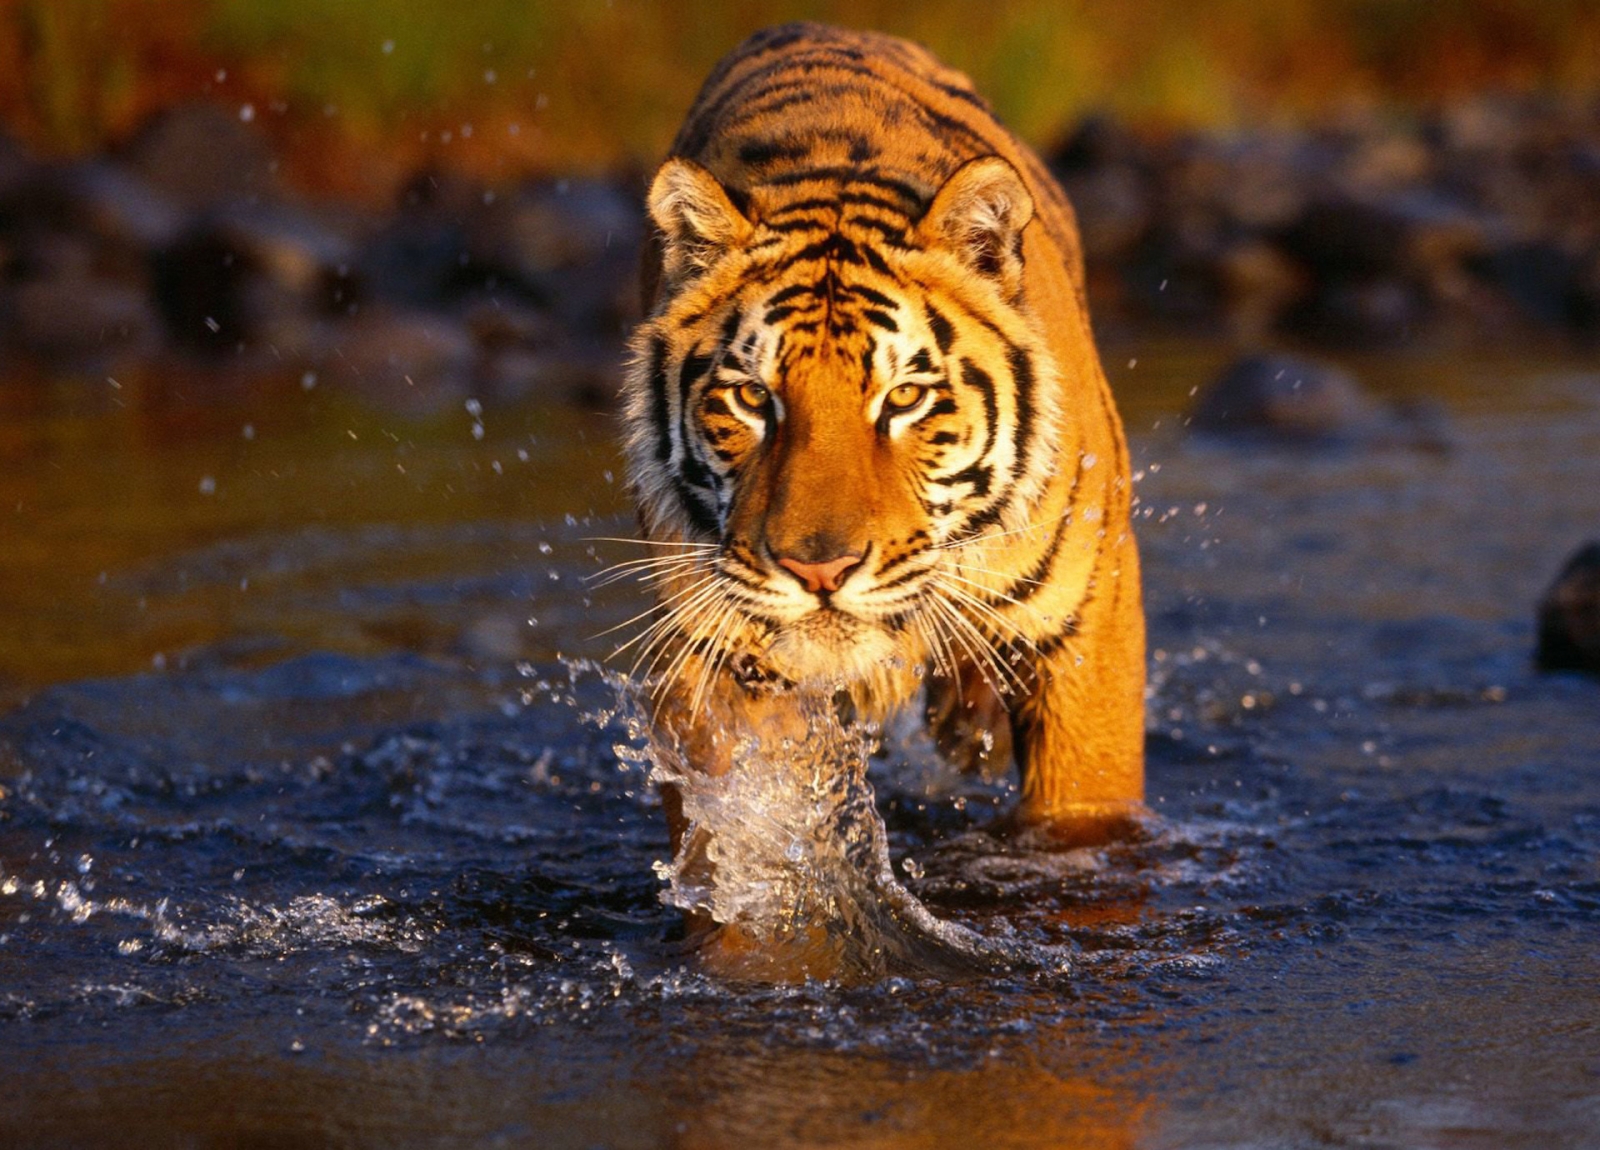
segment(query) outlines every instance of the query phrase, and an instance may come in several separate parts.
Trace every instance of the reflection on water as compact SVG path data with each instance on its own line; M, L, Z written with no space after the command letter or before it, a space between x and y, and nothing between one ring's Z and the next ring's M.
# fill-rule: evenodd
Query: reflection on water
M1071 950L1070 978L1020 968L973 978L886 977L859 985L735 986L696 972L654 867L667 861L666 827L644 767L614 749L631 741L608 684L572 660L605 653L592 636L634 612L627 588L585 589L580 579L612 558L587 537L618 534L603 420L528 409L419 423L308 392L142 401L136 416L70 388L4 399L6 548L0 555L0 665L18 705L0 719L0 1029L12 1091L0 1128L8 1144L156 1141L478 1145L1331 1145L1587 1146L1600 1108L1600 775L1600 685L1531 671L1532 604L1566 553L1600 527L1600 377L1567 367L1402 362L1368 367L1375 386L1444 398L1457 423L1454 453L1280 456L1181 446L1170 434L1204 348L1117 373L1138 452L1152 629L1151 832L1144 841L1069 853L988 829L1009 787L945 771L916 731L894 728L869 773L893 878L941 920L982 937Z

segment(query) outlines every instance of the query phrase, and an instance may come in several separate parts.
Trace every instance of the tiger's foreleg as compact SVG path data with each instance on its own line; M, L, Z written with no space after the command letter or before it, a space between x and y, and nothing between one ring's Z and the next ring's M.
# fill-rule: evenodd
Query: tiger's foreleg
M1050 825L1072 842L1102 841L1130 833L1144 810L1144 620L1138 588L1138 561L1131 544L1109 555L1071 635L1036 654L1030 688L1011 707L1011 725L1022 795L1016 817L1024 823Z

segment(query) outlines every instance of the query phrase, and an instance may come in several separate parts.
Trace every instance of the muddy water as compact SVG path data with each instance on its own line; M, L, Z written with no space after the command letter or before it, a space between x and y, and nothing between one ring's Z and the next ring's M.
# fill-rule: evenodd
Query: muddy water
M7 1087L4 1144L443 1145L1592 1146L1600 1135L1600 682L1531 672L1531 604L1569 550L1600 531L1600 374L1593 363L1503 357L1356 363L1377 390L1443 402L1456 428L1452 453L1279 454L1182 443L1176 414L1222 353L1152 344L1110 355L1139 460L1152 652L1149 840L1099 852L1064 852L986 832L1009 785L950 775L908 727L870 771L897 881L954 925L1070 954L1072 969L773 988L716 982L688 964L655 869L667 852L660 809L611 712L614 692L579 660L605 652L595 634L631 614L628 588L593 589L582 577L618 557L619 497L606 419L536 408L482 411L339 397L297 379L230 389L167 380L8 382L0 401L0 1037Z

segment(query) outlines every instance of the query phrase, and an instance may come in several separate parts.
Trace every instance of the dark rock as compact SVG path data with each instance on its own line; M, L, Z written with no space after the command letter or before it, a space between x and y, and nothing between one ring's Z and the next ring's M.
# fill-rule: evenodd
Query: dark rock
M238 111L199 102L157 112L124 148L123 160L132 170L175 201L193 210L233 202L272 199L278 194L277 161L260 133L242 120Z
M196 350L222 351L271 339L278 353L304 351L306 322L338 313L354 302L350 273L355 246L351 239L308 212L283 203L240 203L223 206L205 213L156 259L156 291L162 311L178 344Z
M1050 167L1060 176L1074 175L1113 166L1122 166L1148 170L1151 161L1150 150L1141 139L1115 118L1104 113L1094 113L1085 117L1050 157Z
M620 348L611 345L575 341L540 350L513 348L487 351L479 363L475 378L477 393L498 402L519 402L535 396L545 400L571 403L598 410L614 409L619 399L622 381Z
M478 353L470 334L462 324L448 315L384 306L365 307L330 331L323 373L329 382L360 394L386 410L415 415L429 414L458 405L469 394Z
M1077 216L1085 257L1092 264L1118 264L1151 226L1153 206L1153 179L1148 150L1140 139L1115 120L1102 114L1087 117L1049 159L1051 168L1067 192Z
M8 135L0 130L0 199L6 196L26 178L32 167L32 161L26 150Z
M1209 220L1160 220L1148 231L1128 257L1123 275L1131 301L1141 312L1158 319L1189 324L1204 324L1219 318L1226 293L1219 261L1227 246Z
M1285 250L1319 277L1367 278L1405 272L1406 231L1404 222L1397 214L1380 205L1353 200L1336 200L1312 202L1298 219L1278 237Z
M1349 374L1329 365L1285 355L1248 355L1234 362L1202 392L1192 411L1190 426L1197 432L1221 435L1246 435L1296 443L1340 442L1364 435L1381 421L1380 409Z
M15 252L12 274L43 275L53 267L52 254L78 245L91 248L101 274L131 280L144 280L149 252L171 241L183 224L183 214L176 206L134 174L104 161L89 161L34 166L0 198L0 231L8 236Z
M1062 182L1077 215L1085 259L1097 263L1111 263L1122 260L1146 233L1153 219L1153 201L1147 179L1130 165L1112 165L1091 170L1062 175Z
M1525 315L1554 326L1582 327L1585 319L1581 275L1585 269L1578 258L1550 242L1533 241L1509 244L1486 253L1472 262L1472 270L1511 299Z
M1191 412L1189 426L1196 433L1227 439L1300 447L1401 447L1443 452L1450 450L1453 440L1446 411L1429 401L1408 400L1387 404L1370 397L1352 376L1336 367L1313 360L1278 354L1254 354L1235 360L1201 393Z
M639 244L644 233L640 207L611 182L595 180L536 181L495 199L469 218L467 232L469 263L485 276L484 288L515 291L545 308L574 329L585 334L619 334L634 316Z
M488 287L489 273L474 264L467 233L467 221L494 196L482 185L456 173L429 167L413 175L399 191L396 215L367 239L356 257L356 278L362 298L410 308L444 308L457 303L462 295Z
M483 296L470 302L460 313L480 352L475 374L475 392L485 400L498 403L519 402L533 397L571 402L587 407L606 408L613 407L620 389L620 369L624 356L619 342L574 339L567 327L545 313L498 297Z
M159 348L161 323L144 291L140 288L88 274L73 272L28 280L9 286L0 296L0 311L8 341L22 352L66 369L96 370L130 357L151 354Z
M1538 609L1538 640L1536 663L1541 670L1574 670L1600 673L1600 540L1588 544L1573 555L1541 600Z
M1280 325L1281 319L1309 289L1309 279L1302 268L1274 246L1260 239L1246 239L1230 246L1218 257L1217 266L1229 331L1236 341L1245 344L1260 342Z
M1284 316L1281 326L1286 331L1304 339L1344 345L1394 346L1408 341L1424 328L1431 317L1427 299L1421 287L1402 277L1330 278L1315 280L1315 288Z
M482 276L473 276L465 229L460 220L428 212L406 213L384 225L366 241L356 258L356 278L362 297L407 307L432 308L448 306L464 291L481 285Z

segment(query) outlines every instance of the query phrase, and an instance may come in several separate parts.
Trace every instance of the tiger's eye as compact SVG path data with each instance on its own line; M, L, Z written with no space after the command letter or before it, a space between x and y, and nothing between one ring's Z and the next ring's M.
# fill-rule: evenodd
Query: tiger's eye
M921 401L927 389L923 385L909 383L900 385L890 390L885 398L885 404L888 408L899 411L907 410L914 407Z
M765 408L770 399L770 390L762 385L754 383L745 383L735 389L736 398L741 405L752 411L760 411Z

